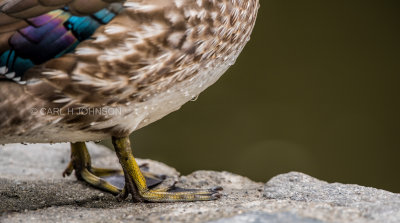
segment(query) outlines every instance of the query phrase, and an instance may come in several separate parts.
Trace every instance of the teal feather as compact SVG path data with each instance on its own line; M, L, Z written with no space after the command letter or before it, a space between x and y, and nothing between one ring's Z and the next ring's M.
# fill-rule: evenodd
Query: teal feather
M29 19L30 26L24 28L19 30L10 38L9 42L11 46L11 50L6 51L0 55L0 67L6 67L7 73L15 72L15 76L19 77L23 76L24 72L35 65L41 64L53 58L56 58L72 52L83 41L89 39L100 26L109 23L117 14L109 9L103 9L89 16L75 16L70 13L68 8L66 7L34 18Z

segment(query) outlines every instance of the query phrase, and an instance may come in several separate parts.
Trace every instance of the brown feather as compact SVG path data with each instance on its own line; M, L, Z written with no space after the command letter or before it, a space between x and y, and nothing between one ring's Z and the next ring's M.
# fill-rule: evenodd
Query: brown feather
M10 49L10 47L8 41L10 37L14 34L13 30L12 32L0 33L0 55L4 52Z
M21 100L34 101L41 106L61 109L65 111L76 111L82 108L115 108L124 110L123 114L111 117L103 114L84 116L70 113L62 115L47 115L38 122L39 130L29 129L29 125L19 124L17 128L25 128L31 134L39 134L46 130L55 132L63 128L66 134L55 135L47 141L91 140L103 138L108 135L123 136L160 118L177 109L183 104L215 82L235 60L247 42L254 26L258 7L258 0L128 0L124 5L124 11L108 24L98 29L92 39L82 42L76 49L74 53L54 59L28 70L26 77L27 84L24 88L25 94L21 95ZM1 106L21 106L13 104L0 101ZM0 136L8 135L0 127ZM0 122L8 118L0 115ZM75 2L70 3L79 6L81 2ZM49 126L46 122L55 122Z
M0 12L0 26L1 26L14 23L19 21L21 19L14 18L10 16L7 15L7 14Z
M15 31L21 28L28 26L28 23L26 21L22 20L19 20L13 23L8 24L0 26L0 34L6 33L8 32Z
M15 12L10 12L4 11L4 13L8 13L6 14L12 17L22 19L35 17L43 14L54 10L60 8L57 6L53 6L49 7L40 5L37 5L26 9Z

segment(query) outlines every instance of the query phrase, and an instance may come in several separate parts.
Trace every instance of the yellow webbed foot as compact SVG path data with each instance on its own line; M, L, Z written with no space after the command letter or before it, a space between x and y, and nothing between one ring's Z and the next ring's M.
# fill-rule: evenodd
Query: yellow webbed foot
M214 200L220 198L221 194L218 192L222 190L221 186L209 189L184 189L173 186L165 189L149 189L146 183L146 180L142 173L133 156L131 151L130 142L128 137L119 138L113 137L112 141L117 155L124 172L125 178L125 184L124 188L119 196L120 199L125 199L130 193L134 201L166 202L193 201L201 201Z
M97 188L116 195L120 194L124 186L125 182L125 178L122 170L116 169L111 169L92 167L90 155L84 142L79 142L75 143L71 143L71 160L63 173L63 177L71 175L74 170L75 174L78 179L84 181L90 185ZM148 187L153 187L161 183L165 178L165 176L153 174L146 171L144 171L145 178L148 182ZM145 169L149 168L145 164L139 168Z

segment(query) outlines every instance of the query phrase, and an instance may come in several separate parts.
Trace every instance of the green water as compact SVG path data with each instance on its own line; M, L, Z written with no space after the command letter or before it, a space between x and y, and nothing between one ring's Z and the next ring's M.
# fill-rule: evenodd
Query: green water
M177 168L181 173L186 174L198 169L225 170L244 175L258 181L266 181L274 175L291 171L301 171L324 180L365 185L400 192L399 164L400 152L399 84L400 64L400 13L399 1L277 1L261 0L261 7L257 23L251 40L236 63L217 83L201 94L197 101L188 103L180 110L155 123L132 134L134 153L137 157L150 158L164 162Z

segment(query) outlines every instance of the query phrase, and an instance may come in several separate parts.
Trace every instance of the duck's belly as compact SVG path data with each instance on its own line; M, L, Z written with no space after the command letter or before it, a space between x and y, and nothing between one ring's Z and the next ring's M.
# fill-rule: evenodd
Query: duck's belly
M202 70L191 78L178 83L167 90L156 95L145 102L135 103L118 107L105 107L97 110L83 109L82 114L92 115L93 113L106 115L110 118L107 121L90 123L83 131L73 125L68 125L60 121L66 113L61 113L57 114L58 111L34 108L35 113L30 115L37 115L32 119L38 122L34 125L18 125L19 131L13 131L12 127L8 132L0 131L0 144L15 143L48 143L67 142L90 141L97 141L102 140L111 136L125 136L134 131L151 123L160 119L170 113L177 110L184 104L197 96L208 87L217 81L224 72L228 69L232 62L223 62L216 67ZM51 115L46 115L46 113L54 113ZM26 127L21 134L21 129ZM234 54L234 59L238 56Z

